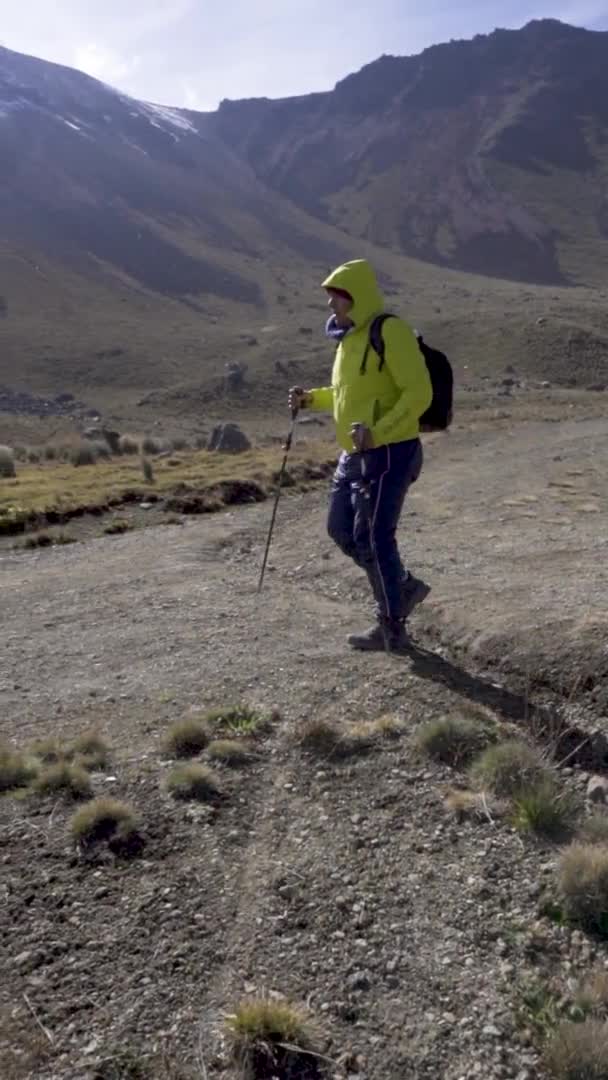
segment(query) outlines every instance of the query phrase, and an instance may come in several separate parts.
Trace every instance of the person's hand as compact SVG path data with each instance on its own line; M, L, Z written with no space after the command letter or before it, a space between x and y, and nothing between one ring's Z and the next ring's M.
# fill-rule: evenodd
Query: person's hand
M350 432L354 449L359 452L365 452L374 448L374 442L372 434L369 428L362 424L354 423L351 428Z
M310 405L311 396L310 392L304 390L300 387L292 387L289 391L288 402L289 408L292 414L296 413L301 409L306 408Z

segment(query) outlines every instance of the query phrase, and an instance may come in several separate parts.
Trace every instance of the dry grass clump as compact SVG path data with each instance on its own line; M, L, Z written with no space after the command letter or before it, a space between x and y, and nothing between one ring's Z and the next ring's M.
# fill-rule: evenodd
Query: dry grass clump
M251 736L262 733L268 729L270 719L247 705L230 705L223 707L219 707L208 712L204 717L207 725L237 736Z
M228 1016L226 1022L227 1033L231 1043L232 1056L243 1080L257 1080L274 1077L280 1080L320 1080L319 1056L315 1054L316 1035L308 1014L300 1007L284 1001L277 1001L264 998L252 998L241 1001L233 1014Z
M85 804L74 816L71 823L72 838L83 848L88 849L99 843L107 842L111 850L118 854L133 854L140 850L143 843L135 813L126 803L110 798L98 798Z
M11 479L16 477L15 455L13 450L9 446L0 445L0 478L7 479Z
M482 792L459 789L449 789L445 797L445 805L455 816L459 822L472 819L489 821L495 818L505 816L506 806L492 796Z
M579 925L587 931L604 935L608 932L608 848L588 844L574 843L562 854L558 874L558 884L563 913L568 920Z
M164 742L164 747L167 753L176 758L184 758L195 757L205 749L210 741L210 731L204 720L195 718L187 718L173 724L167 732Z
M156 439L150 436L145 436L141 442L141 453L147 455L157 455L161 453L163 449L162 444Z
M374 737L369 724L364 723L357 725L346 731L341 730L338 726L329 721L321 719L312 719L306 723L297 735L297 743L303 751L317 757L343 759L367 752L373 744Z
M212 741L207 748L207 753L212 760L218 763L231 767L237 768L250 764L254 759L251 749L246 746L242 741L238 740L221 739Z
M48 766L39 773L33 782L32 789L35 793L42 795L55 795L74 800L91 798L93 790L89 773L80 766L63 761Z
M581 1023L565 1022L559 1024L548 1040L544 1055L546 1064L550 1074L555 1080L606 1080L608 1076L608 1022L591 1019Z
M73 466L77 467L95 465L99 456L98 445L91 442L84 441L74 448L71 453L71 462Z
M69 755L66 746L60 740L55 737L50 737L43 740L39 740L32 744L30 751L32 756L44 764L53 764L67 759Z
M103 531L107 535L117 535L122 534L128 531L133 527L130 522L124 519L118 519L105 525Z
M435 760L453 767L459 767L470 763L476 755L486 748L491 740L490 733L482 724L466 717L456 716L443 717L424 726L418 737L418 744L421 750Z
M582 1018L606 1018L608 1014L608 971L603 968L598 968L577 991L574 997L574 1007Z
M580 838L584 844L604 844L608 846L608 815L598 813L593 814L584 821L580 830Z
M492 791L499 797L514 797L529 787L538 784L549 776L547 765L540 753L527 743L513 739L487 747L472 766L471 775L478 785Z
M102 770L108 766L110 761L110 752L108 744L96 730L91 730L83 733L71 741L67 746L67 753L68 757L84 768L90 771Z
M549 775L527 788L519 791L513 800L513 823L521 832L532 832L550 839L561 839L573 830L577 818L578 808L571 794L558 786L557 779Z
M13 749L8 745L0 744L0 793L17 790L26 786L36 777L37 769L35 762L28 758L22 753Z
M199 763L192 762L175 767L167 778L167 789L173 798L184 801L215 802L221 798L221 790L219 780L209 767Z

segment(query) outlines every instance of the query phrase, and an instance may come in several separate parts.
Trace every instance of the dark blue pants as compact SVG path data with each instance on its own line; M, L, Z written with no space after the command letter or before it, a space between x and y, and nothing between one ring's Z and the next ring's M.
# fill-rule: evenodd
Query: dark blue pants
M366 572L376 601L378 616L397 620L401 615L402 603L401 586L406 575L396 541L396 530L407 490L420 474L423 462L422 446L419 438L376 448L363 454L345 452L341 455L333 480L329 506L328 533L335 543Z

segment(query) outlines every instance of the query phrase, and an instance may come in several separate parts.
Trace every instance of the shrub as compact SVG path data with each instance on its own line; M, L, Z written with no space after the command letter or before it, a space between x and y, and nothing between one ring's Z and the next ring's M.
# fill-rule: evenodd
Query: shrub
M34 779L33 788L36 793L44 795L62 795L73 800L90 798L93 792L90 776L82 767L64 761L49 765Z
M95 465L98 456L96 446L96 444L84 441L73 449L71 455L71 462L75 467Z
M572 830L577 814L577 807L572 797L567 791L558 789L557 781L552 777L546 777L530 787L519 791L514 800L514 826L522 831L530 831L549 838L556 839L564 836Z
M472 776L481 785L492 791L500 797L510 797L516 795L531 784L536 784L547 777L548 771L544 761L539 752L523 741L509 740L487 748L474 763L472 769Z
M119 453L126 455L135 455L139 453L140 448L138 440L131 436L125 434L120 437L119 442Z
M579 1017L586 1019L590 1017L605 1019L608 1015L608 971L600 967L583 985L576 993L574 997L574 1005Z
M310 1019L303 1009L283 1001L268 1000L264 998L241 1001L233 1015L228 1015L226 1023L227 1031L232 1047L232 1057L245 1080L256 1080L260 1077L290 1077L311 1080L321 1076L313 1049L315 1038Z
M8 479L16 477L15 455L13 449L11 448L0 444L0 478Z
M21 753L6 745L0 745L0 793L19 789L28 785L35 776L37 771L35 763L27 758Z
M162 451L162 444L156 439L150 436L145 436L141 443L141 450L143 454L150 455L159 455Z
M574 843L562 855L559 867L558 879L563 911L565 917L590 932L604 934L608 931L608 850L598 846Z
M306 752L322 758L332 758L341 759L364 753L369 750L373 742L373 735L368 724L361 724L358 728L354 728L347 732L343 732L337 725L322 719L313 719L305 724L297 736L297 740L301 748Z
M545 1062L554 1080L605 1080L608 1076L608 1023L597 1020L588 1020L582 1023L562 1022L549 1038L545 1052Z
M480 724L463 717L452 716L442 718L425 725L418 737L418 745L428 756L441 763L456 767L467 764L488 745L490 738L488 731Z
M40 451L33 449L28 449L27 454L27 461L31 464L39 464L41 459Z
M68 756L82 766L90 771L100 770L106 768L110 759L110 753L108 745L101 735L93 729L78 736L68 744L67 749Z
M186 801L213 802L217 801L221 795L219 781L212 771L204 765L197 763L188 763L176 767L170 774L167 780L167 788L173 798Z
M177 722L171 726L165 738L165 749L172 756L179 758L185 758L197 756L208 744L210 740L209 730L204 721L194 718L189 718Z
M117 853L134 853L141 847L142 841L135 814L127 804L110 798L99 798L86 803L74 816L71 823L71 829L74 840L82 847L86 849L102 842L107 842L111 849Z
M232 767L240 767L251 763L253 759L251 751L238 740L215 740L208 745L208 754L211 759L219 763Z

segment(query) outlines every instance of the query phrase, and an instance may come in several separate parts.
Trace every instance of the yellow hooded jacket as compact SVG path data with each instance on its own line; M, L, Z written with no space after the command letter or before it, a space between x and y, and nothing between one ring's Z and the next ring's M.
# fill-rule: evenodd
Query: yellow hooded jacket
M416 438L419 434L419 419L430 405L432 398L432 387L424 358L421 353L413 330L402 319L392 318L383 323L382 332L385 348L385 364L379 372L379 358L371 347L369 352L365 372L360 373L372 319L384 311L384 301L371 266L365 259L349 261L339 267L322 283L324 288L335 288L347 291L354 300L349 316L354 324L337 347L332 376L332 386L312 389L309 408L320 411L333 411L338 441L342 448L352 452L353 446L350 430L353 423L364 423L371 431L375 447Z

